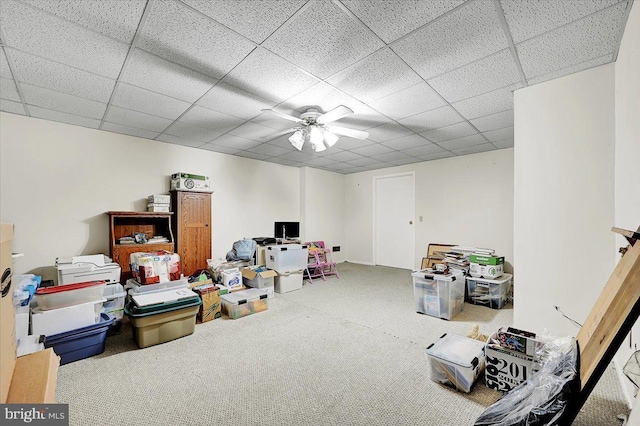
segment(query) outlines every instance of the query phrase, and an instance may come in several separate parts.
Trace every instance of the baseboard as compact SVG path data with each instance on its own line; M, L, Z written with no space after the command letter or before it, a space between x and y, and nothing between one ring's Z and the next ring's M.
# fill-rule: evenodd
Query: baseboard
M623 395L626 401L629 408L633 408L634 401L633 390L631 389L633 386L629 381L629 380L623 372L623 366L620 366L616 356L613 361L615 370L619 380Z
M350 260L345 260L345 262L351 263L364 265L371 266L375 266L373 263L369 262L362 261Z

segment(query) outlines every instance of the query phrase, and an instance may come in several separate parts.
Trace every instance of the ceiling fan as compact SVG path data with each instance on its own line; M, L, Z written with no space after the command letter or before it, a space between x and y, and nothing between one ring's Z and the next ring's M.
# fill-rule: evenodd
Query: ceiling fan
M358 139L365 139L369 136L368 132L331 125L331 123L354 113L350 108L341 105L323 114L318 108L309 108L297 118L293 116L271 109L264 109L261 111L267 111L275 114L285 119L298 123L298 126L264 137L264 139L272 139L285 134L293 132L293 134L288 138L291 144L297 149L301 151L305 141L309 141L315 152L319 152L323 151L328 147L335 145L339 138L337 135L346 136Z

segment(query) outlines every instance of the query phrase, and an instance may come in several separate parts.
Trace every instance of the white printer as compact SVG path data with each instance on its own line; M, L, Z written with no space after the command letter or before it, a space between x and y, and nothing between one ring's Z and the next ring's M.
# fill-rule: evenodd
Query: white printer
M112 259L102 254L97 255L90 255L65 258L60 257L56 259L56 266L58 274L58 285L62 285L90 281L104 281L108 284L116 283L120 283L121 267L116 263L112 262Z

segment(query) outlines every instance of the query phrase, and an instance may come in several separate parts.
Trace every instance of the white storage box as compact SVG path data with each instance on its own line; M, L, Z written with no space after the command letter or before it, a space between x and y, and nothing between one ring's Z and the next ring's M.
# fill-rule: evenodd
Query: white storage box
M308 246L297 244L284 244L280 245L266 246L266 264L267 268L275 270L279 273L291 272L306 268L308 260Z
M485 367L485 346L484 342L453 334L445 334L437 341L428 347L426 351L430 366L430 380L453 387L460 391L468 393Z
M96 264L91 261L94 256L78 256L64 259L60 258L56 259L56 265L58 276L58 284L61 285L92 281L104 281L107 283L120 283L121 269L118 263L111 262Z
M504 271L504 264L492 265L485 265L477 263L469 263L469 274L473 277L479 278L482 277L488 279L494 279L499 277L503 275Z
M147 211L150 212L170 212L170 205L168 204L164 204L151 203L147 204Z
M275 291L281 294L301 289L303 285L303 275L304 269L296 271L279 273L275 278Z
M16 327L16 340L18 344L23 340L27 338L29 334L29 306L15 306L15 311L16 321L15 319Z
M124 306L126 294L123 285L119 284L111 284L106 286L104 290L103 297L105 300L102 307L102 312L110 315L114 317L116 322L121 321L124 314Z
M183 278L179 280L165 282L156 284L142 285L132 278L127 280L125 287L125 289L128 293L133 294L162 291L170 289L189 288L189 283L187 278Z
M49 336L65 332L92 325L99 321L102 305L105 299L56 309L44 310L37 308L32 309L31 320L32 334Z
M242 287L243 280L242 279L242 274L238 268L232 268L222 272L222 283L224 286L229 288L229 291L232 291Z
M91 282L79 283L42 288L38 289L35 294L35 299L40 310L46 310L55 309L95 301L102 299L106 283L103 281L93 281Z
M169 205L170 203L170 195L168 194L156 194L148 196L148 204L162 204Z
M208 176L197 175L193 174L185 173L175 173L171 175L170 189L173 190L177 189L181 190L202 191L210 191L210 181Z
M504 392L507 392L526 380L534 373L539 370L540 366L535 354L536 350L543 346L542 342L522 336L516 336L513 340L514 344L519 345L523 352L513 351L491 342L500 340L497 335L503 330L501 329L489 337L485 348L486 362L485 383L489 388Z
M464 303L465 283L464 277L461 271L456 271L451 274L443 275L428 273L424 271L412 272L414 291L414 297L417 312L444 319L451 320L463 310Z
M251 314L268 310L268 296L266 290L253 288L245 290L221 295L222 313L232 319L240 318Z
M493 309L500 309L504 307L508 301L509 290L512 278L512 274L504 274L499 278L494 280L490 279L469 277L466 277L468 294L468 300L471 304L488 306Z
M262 290L266 292L269 299L271 299L275 297L275 286L266 286L268 287L263 287Z

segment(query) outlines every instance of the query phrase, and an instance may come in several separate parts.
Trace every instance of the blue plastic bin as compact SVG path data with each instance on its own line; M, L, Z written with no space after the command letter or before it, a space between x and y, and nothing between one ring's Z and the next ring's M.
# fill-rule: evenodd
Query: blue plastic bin
M66 332L44 337L44 344L45 348L53 348L56 354L61 358L60 365L66 364L102 353L105 348L105 342L108 328L114 323L114 317L108 314L102 313L99 323Z

